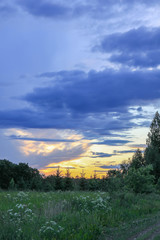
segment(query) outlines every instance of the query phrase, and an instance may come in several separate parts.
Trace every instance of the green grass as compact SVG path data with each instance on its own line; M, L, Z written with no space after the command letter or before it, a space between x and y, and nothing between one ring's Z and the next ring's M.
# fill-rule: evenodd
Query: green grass
M117 193L111 196L107 193L95 192L51 192L47 193L37 192L2 192L0 194L0 240L43 240L84 240L113 239L124 240L132 236L137 232L141 231L151 224L156 223L160 218L160 196L155 194L147 195L135 195L132 193Z

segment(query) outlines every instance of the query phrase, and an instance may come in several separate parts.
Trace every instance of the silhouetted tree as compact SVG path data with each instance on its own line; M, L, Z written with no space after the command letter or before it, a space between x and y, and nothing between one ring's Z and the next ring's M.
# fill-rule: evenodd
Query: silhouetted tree
M56 172L55 181L55 190L63 190L63 184L61 174L60 167L58 167Z
M5 160L0 160L0 188L4 189L8 189L9 187L10 182L13 177L14 180L15 171L15 167L16 165L9 161L4 159Z
M142 153L140 149L137 149L137 150L134 154L132 158L132 160L129 167L137 169L143 166L145 166L145 161Z
M127 174L130 166L130 159L127 161L123 161L120 165L120 170L123 175Z
M80 190L85 191L83 190L87 190L87 184L88 186L87 181L85 178L85 174L83 169L82 171L81 173L81 177L79 181L79 186Z
M160 116L158 112L156 112L156 113L150 127L150 132L148 133L148 137L146 141L147 146L145 152L144 157L145 155L145 161L146 165L152 164L153 168L153 170L152 172L155 176L155 180L157 183L159 176L160 178Z
M158 149L160 153L160 114L157 112L159 111L157 111L150 126L150 132L148 133L148 137L146 141L147 146L150 147L152 146L153 147L159 148Z
M64 181L64 190L73 190L73 181L71 177L70 169L68 168L67 167L65 176Z

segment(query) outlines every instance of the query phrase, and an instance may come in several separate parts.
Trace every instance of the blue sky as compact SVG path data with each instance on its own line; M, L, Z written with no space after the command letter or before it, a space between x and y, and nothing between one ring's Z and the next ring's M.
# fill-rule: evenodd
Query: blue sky
M5 158L15 162L26 162L30 165L39 169L46 174L51 174L56 166L73 168L73 175L78 174L84 168L91 174L95 170L100 173L117 167L119 163L131 157L137 147L144 149L146 139L150 124L155 112L160 109L160 29L159 20L160 8L157 1L139 0L130 1L124 0L90 0L86 1L42 0L37 2L33 0L0 0L0 27L1 31L0 46L0 86L1 90L0 101L0 160Z

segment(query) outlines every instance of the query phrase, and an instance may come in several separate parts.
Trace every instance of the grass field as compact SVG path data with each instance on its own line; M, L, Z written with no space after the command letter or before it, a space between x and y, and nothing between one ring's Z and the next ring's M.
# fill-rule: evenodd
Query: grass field
M113 239L117 240L134 239L150 239L149 236L153 235L159 226L160 218L160 195L156 194L144 195L136 195L132 193L115 193L110 196L108 193L100 192L50 192L46 193L38 192L32 192L0 191L0 240L37 240L42 239L47 240L92 240ZM154 239L160 239L157 231Z

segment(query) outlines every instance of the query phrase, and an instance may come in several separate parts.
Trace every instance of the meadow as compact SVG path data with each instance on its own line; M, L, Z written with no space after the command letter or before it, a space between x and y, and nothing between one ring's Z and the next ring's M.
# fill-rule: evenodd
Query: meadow
M59 191L51 192L41 192L31 191L27 192L23 191L0 191L0 240L42 240L94 240L113 239L117 240L134 239L150 239L149 236L159 227L160 215L160 195L155 193L149 194L136 194L129 192L115 192L112 194L105 192L83 192L69 191L63 192ZM158 231L154 239L160 239L158 234ZM153 225L153 229L149 227Z

